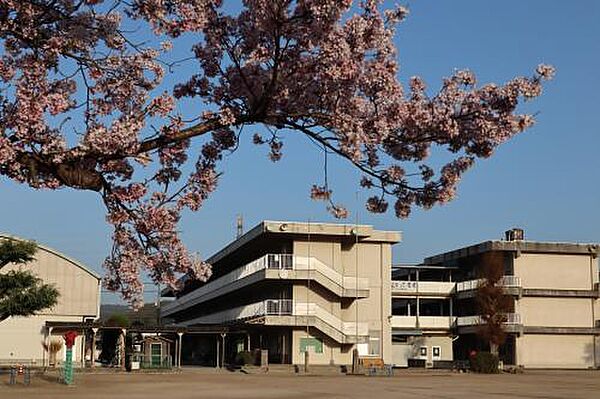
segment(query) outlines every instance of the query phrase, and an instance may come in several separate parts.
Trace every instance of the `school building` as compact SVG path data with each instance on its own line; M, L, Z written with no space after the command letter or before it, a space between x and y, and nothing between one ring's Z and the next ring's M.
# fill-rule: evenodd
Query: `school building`
M186 280L182 291L164 290L161 316L164 323L180 328L227 327L228 334L209 338L205 335L184 335L181 344L181 364L213 365L233 358L238 351L268 349L270 363L303 364L305 352L309 352L309 363L316 365L351 365L353 349L357 349L359 356L377 358L400 367L446 367L454 360L467 358L470 351L489 349L478 333L483 321L477 310L476 296L486 265L492 259L503 267L497 283L509 299L509 307L503 317L506 342L498 348L502 363L533 368L587 368L600 366L600 308L597 259L600 246L595 244L553 243L525 241L520 230L510 230L504 240L489 241L429 257L417 265L392 265L392 247L401 241L400 232L375 230L372 226L280 221L264 221L207 259L213 266L213 275L207 283Z

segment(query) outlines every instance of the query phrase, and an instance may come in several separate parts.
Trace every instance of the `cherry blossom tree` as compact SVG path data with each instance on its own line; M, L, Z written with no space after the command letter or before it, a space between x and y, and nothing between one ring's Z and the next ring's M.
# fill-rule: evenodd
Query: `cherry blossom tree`
M394 39L397 26L409 13L405 7L388 8L379 0L243 0L235 12L221 0L0 0L0 175L36 189L69 189L98 191L107 209L107 221L114 227L112 252L105 261L107 287L121 292L127 300L139 304L143 287L138 276L145 271L156 281L175 286L181 272L203 280L210 276L210 265L189 255L178 236L177 225L183 210L197 211L217 186L223 155L235 151L248 130L258 131L250 140L267 148L272 162L281 159L285 135L300 134L319 145L324 153L343 158L365 175L357 184L373 193L365 205L370 212L385 213L391 200L396 216L406 218L414 206L426 208L452 200L461 175L479 158L490 157L496 147L533 124L533 116L517 113L518 103L541 95L542 81L553 76L554 68L540 64L531 77L517 77L502 85L478 85L474 73L460 69L444 79L440 89L433 95L421 78L411 77L407 88L401 83ZM326 201L328 209L338 218L347 217L347 209L334 202L327 178L310 189L311 198ZM430 158L432 149L447 150L451 160L440 167ZM189 116L180 111L182 102L196 110Z

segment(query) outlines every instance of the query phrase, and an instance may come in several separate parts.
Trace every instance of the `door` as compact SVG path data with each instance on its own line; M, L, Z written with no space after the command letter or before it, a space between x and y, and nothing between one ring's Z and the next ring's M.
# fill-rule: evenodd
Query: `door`
M152 343L151 346L151 366L154 367L159 367L161 366L162 354L162 344L160 343Z

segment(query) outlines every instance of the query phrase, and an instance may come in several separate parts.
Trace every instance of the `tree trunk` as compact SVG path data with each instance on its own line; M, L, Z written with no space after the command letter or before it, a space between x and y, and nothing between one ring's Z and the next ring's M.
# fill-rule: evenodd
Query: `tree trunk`
M498 345L494 343L490 342L490 352L495 355L498 356Z

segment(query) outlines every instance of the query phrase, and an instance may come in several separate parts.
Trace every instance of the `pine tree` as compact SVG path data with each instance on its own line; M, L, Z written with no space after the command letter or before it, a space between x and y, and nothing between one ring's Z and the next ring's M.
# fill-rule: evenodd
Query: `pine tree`
M11 270L5 273L1 272L3 268L9 264L25 264L35 259L34 256L37 250L35 242L5 239L0 241L0 322L12 316L28 316L33 315L42 310L47 309L55 305L59 296L58 290L52 285L46 284L32 272L27 270Z

